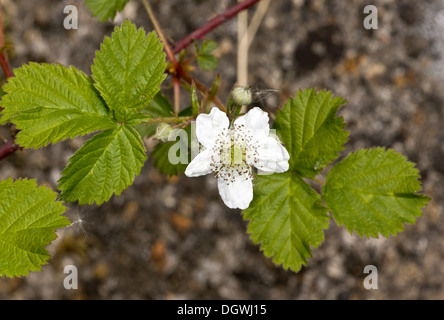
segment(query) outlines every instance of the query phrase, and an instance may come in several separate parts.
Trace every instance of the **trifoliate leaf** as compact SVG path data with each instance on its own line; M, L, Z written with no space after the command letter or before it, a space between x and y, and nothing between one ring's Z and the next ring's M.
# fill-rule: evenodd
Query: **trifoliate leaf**
M391 149L376 148L372 149L364 149L351 154L339 163L335 165L327 175L325 184L322 191L323 197L339 225L343 224L351 233L355 231L361 237L365 235L371 237L377 237L379 232L385 237L403 230L403 223L414 223L416 218L421 214L421 208L425 206L429 199L428 197L417 193L421 188L418 171L414 167L414 163L407 161L405 157Z
M46 187L37 187L36 180L20 180L14 181L10 178L0 182L0 274L10 277L27 275L31 271L40 271L42 265L45 265L50 256L45 247L56 238L55 230L70 225L69 220L62 215L66 209L61 202L55 201L58 194Z
M3 88L7 94L2 97L1 105L4 109L1 113L0 123L13 122L20 131L17 136L16 143L27 148L37 148L69 138L115 127L115 123L110 112L94 87L90 78L72 66L68 68L58 65L30 63L14 70L15 77L10 78Z
M114 19L116 13L123 10L126 4L130 0L84 0L87 6L94 16L98 17L99 21L106 21L109 19Z
M99 205L105 201L109 200L114 192L118 197L123 190L133 183L135 176L139 174L146 158L145 148L140 136L132 127L124 125L119 125L115 130L108 130L94 136L83 145L70 160L70 164L62 171L62 177L59 181L58 189L62 191L61 198L68 202L79 201L79 204L91 204L95 201Z
M255 182L253 200L248 208L242 212L244 219L249 220L248 230L255 245L261 243L261 249L267 257L271 257L276 264L282 264L285 269L289 268L296 272L307 262L307 258L311 257L311 247L316 248L324 239L323 230L328 227L330 217L326 214L327 209L323 206L319 195L298 176L287 172L287 173L268 175L259 175Z
M298 92L293 100L291 97L285 105L283 110L278 111L274 125L277 131L290 155L289 166L290 164L290 171L295 171L304 177L311 178L320 173L322 169L338 157L338 152L343 149L343 144L348 140L348 132L344 130L345 125L342 117L336 117L336 113L339 107L347 101L339 97L333 98L330 92L322 91L317 92L313 89L306 89L308 90Z
M197 60L198 63L200 68L204 70L212 70L216 68L218 64L218 60L215 56L211 54L217 47L217 43L215 41L209 40L205 40L198 49Z
M165 55L163 51L163 46L155 32L146 35L142 28L138 29L128 20L120 27L116 27L111 38L106 37L95 57L92 68L92 76L95 81L95 85L111 110L115 112L116 119L120 122L125 122L133 114L138 112L147 105L160 89L160 85L165 78Z

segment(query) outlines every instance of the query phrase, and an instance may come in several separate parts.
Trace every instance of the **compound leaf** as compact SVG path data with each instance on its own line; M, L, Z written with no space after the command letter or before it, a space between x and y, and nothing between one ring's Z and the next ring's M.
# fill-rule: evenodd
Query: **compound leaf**
M212 53L217 47L217 43L211 40L207 40L202 43L200 47L198 47L197 61L200 68L204 70L212 70L216 68L218 64L218 60Z

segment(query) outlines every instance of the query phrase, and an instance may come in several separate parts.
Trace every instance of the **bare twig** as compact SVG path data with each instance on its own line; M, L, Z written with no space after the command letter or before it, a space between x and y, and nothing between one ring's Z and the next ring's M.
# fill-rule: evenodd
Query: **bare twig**
M173 65L173 72L172 77L173 75L174 97L174 110L176 114L179 114L180 108L179 102L180 94L180 73L181 67L176 59L174 54L171 48L164 35L159 23L158 22L150 5L148 0L143 0L144 5L151 20L160 38L164 45L165 50L167 57Z
M180 111L180 78L176 77L173 77L174 98L174 111L176 115L178 115Z
M246 10L238 14L237 35L237 45L237 85L242 86L248 86L248 36L247 32L248 24L248 11ZM241 112L246 112L246 106L242 106Z
M238 15L238 39L237 62L237 84L241 86L248 86L248 54L249 48L254 37L260 25L267 10L271 0L264 0L259 3L257 8L252 18L250 23L248 25L248 14L246 10ZM247 111L246 106L242 106L241 113L245 113Z
M160 38L164 45L165 50L168 58L175 66L177 65L177 61L171 48L167 41L157 20L149 3L148 0L142 0L149 16Z
M250 46L261 23L265 15L270 4L271 0L262 0L258 5L256 10L249 24L247 32L248 42L248 47Z

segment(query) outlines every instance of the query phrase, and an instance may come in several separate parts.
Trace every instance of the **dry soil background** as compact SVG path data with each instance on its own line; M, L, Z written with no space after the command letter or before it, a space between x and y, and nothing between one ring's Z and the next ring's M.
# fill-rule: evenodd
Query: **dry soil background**
M398 1L378 0L368 1L274 0L251 46L249 66L249 82L256 89L275 89L279 91L257 103L272 113L299 89L310 87L329 90L349 101L341 111L351 135L343 155L363 147L382 146L394 148L416 163L422 177L424 192L433 198L415 225L407 225L406 230L395 237L375 239L362 239L331 222L321 246L313 251L313 256L299 273L293 273L273 264L250 240L239 211L229 209L222 204L212 177L191 178L165 178L148 161L132 187L100 207L70 205L67 214L73 221L80 218L85 222L59 232L59 238L48 248L54 256L42 270L20 279L0 279L0 298L9 299L349 299L444 299L444 189L443 185L444 161L443 89L444 85L444 4L440 1ZM140 1L132 0L114 22L100 23L88 13L82 1L38 0L2 0L7 27L7 39L12 45L11 62L14 67L33 61L74 65L89 74L94 55L105 35L110 35L115 25L128 18L148 30L153 30ZM68 159L83 142L82 138L61 143L36 151L21 151L0 162L0 177L30 177L54 188ZM206 1L152 0L154 10L166 34L172 39L178 40L236 1ZM196 75L209 86L218 71L222 80L219 96L223 101L236 79L236 20L231 20L207 36L219 43L220 64L216 72ZM364 18L363 9L367 3L378 7L379 25L378 30L364 30L362 23ZM79 30L63 29L64 5L75 4L79 11ZM63 288L64 265L76 265L79 273L79 289L67 290ZM379 275L378 290L366 290L363 285L365 265L377 265Z

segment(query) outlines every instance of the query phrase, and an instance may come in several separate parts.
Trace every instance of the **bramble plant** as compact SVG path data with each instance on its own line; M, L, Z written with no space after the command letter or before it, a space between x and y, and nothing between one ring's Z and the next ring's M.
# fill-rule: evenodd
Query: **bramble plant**
M347 102L328 91L307 89L295 93L276 114L271 125L268 113L256 107L246 112L243 107L252 103L252 94L249 87L235 86L224 106L217 97L218 77L209 89L188 73L196 66L203 70L213 70L219 61L212 54L217 45L212 41L196 41L219 24L260 0L248 0L238 4L210 22L210 26L177 43L174 49L168 45L147 1L142 0L157 31L147 33L128 20L115 28L111 36L104 39L91 67L91 77L72 66L31 62L10 72L4 49L0 57L1 64L8 78L1 101L0 124L12 123L18 131L15 137L0 148L0 159L20 148L40 148L68 139L94 133L70 159L58 182L58 193L27 179L7 179L0 182L0 274L10 277L27 275L29 271L39 271L50 256L44 247L57 237L54 230L72 225L64 215L65 208L62 201L76 202L80 205L102 204L131 186L148 157L141 137L153 137L159 141L150 156L160 172L169 175L185 174L190 177L212 174L216 177L221 198L228 207L242 209L243 218L249 222L247 231L256 245L277 264L298 272L311 256L311 250L321 244L331 219L361 237L389 236L403 230L403 223L413 223L430 198L417 192L421 189L418 170L403 156L393 150L380 147L357 150L335 164L348 139L344 121L336 112ZM128 0L85 0L89 10L102 21L114 18L115 14L123 9ZM171 77L174 90L173 105L159 90L168 73ZM181 84L190 92L190 107L181 108L178 94ZM190 43L196 44L192 56L184 50ZM309 182L321 184L320 193L312 188ZM319 177L327 166L329 170L323 182Z

